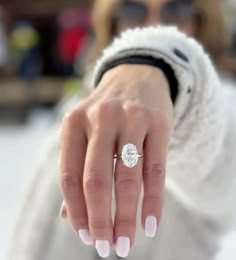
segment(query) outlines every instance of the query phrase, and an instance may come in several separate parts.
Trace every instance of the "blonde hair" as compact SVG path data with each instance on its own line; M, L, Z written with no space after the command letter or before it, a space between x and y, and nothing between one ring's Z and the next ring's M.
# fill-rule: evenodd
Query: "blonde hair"
M217 65L219 64L226 52L229 48L230 44L230 40L228 32L225 25L221 8L219 2L216 0L193 0L198 13L198 17L196 27L196 31L195 38L204 46L206 50ZM102 50L111 42L114 36L114 28L115 24L114 18L114 14L117 7L121 0L96 0L94 4L93 13L93 23L95 35L95 42L90 54L89 63L92 65L101 54Z

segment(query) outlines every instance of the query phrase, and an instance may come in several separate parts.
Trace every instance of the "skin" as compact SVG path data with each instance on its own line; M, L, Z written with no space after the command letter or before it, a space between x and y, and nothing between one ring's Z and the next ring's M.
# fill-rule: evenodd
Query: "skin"
M144 222L147 215L154 215L160 220L162 205L162 196L164 185L167 148L172 129L173 115L173 108L169 93L169 87L166 79L161 70L145 65L122 65L105 74L100 84L86 100L72 111L66 115L63 121L61 135L61 180L62 188L69 218L75 230L88 227L93 239L108 239L112 245L114 241L113 236L113 228L111 218L111 195L113 155L115 151L121 151L122 145L128 142L136 144L139 151L143 151L145 157L142 164L142 160L133 168L129 169L124 166L121 160L118 160L114 174L116 202L117 206L115 221L115 236L124 235L130 237L132 245L135 233L137 204L142 182L144 183L145 194L144 198L142 222L144 227ZM129 71L128 76L120 80L116 79L124 74ZM141 75L138 80L134 80L137 75ZM151 77L153 80L145 86ZM87 152L85 157L86 148Z
M61 130L61 142L60 173L61 187L64 199L61 212L61 217L68 218L76 233L80 229L88 229L94 244L96 240L108 240L111 246L116 243L117 236L125 236L130 238L130 247L133 246L135 235L137 206L142 183L144 187L141 222L144 229L146 216L155 216L157 220L157 226L160 221L162 211L166 161L169 141L173 130L173 107L170 97L168 82L162 71L151 66L145 65L119 65L105 73L97 88L81 103L66 115L63 120ZM121 154L122 146L127 143L134 143L138 148L139 153L143 153L143 157L134 168L128 168L124 166L122 160L118 159L113 173L113 154ZM151 12L163 4L166 0L136 0L145 3L149 6L149 16L145 25L153 25L159 22L156 12ZM112 222L111 209L112 183L114 179L116 208L114 226ZM187 26L189 35L194 33L193 28Z

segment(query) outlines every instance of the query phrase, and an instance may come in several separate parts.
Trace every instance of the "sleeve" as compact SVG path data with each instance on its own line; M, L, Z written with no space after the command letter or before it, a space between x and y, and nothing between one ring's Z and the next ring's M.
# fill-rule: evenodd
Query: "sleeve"
M175 128L179 126L183 120L187 110L189 115L194 110L200 109L204 106L204 102L207 102L214 92L216 92L219 86L219 80L216 72L208 56L204 51L201 45L197 43L194 39L188 37L184 34L180 32L174 27L165 27L159 26L140 29L138 28L124 32L119 38L116 38L110 46L104 50L102 57L97 62L93 76L93 86L96 85L105 69L112 61L134 55L148 55L163 60L172 67L178 80L178 94L177 101L175 105Z
M174 107L174 128L169 147L167 165L166 189L170 191L183 205L192 210L208 217L216 221L219 225L227 223L226 217L232 216L232 191L233 163L231 158L225 166L225 157L229 156L225 142L227 136L228 126L228 115L225 109L225 100L220 80L214 67L208 55L200 44L195 40L180 32L174 27L156 26L158 27L139 28L126 31L118 38L117 37L108 48L104 50L102 57L97 61L93 76L93 86L95 86L107 66L116 60L134 55L148 55L163 60L172 67L178 82L178 93Z

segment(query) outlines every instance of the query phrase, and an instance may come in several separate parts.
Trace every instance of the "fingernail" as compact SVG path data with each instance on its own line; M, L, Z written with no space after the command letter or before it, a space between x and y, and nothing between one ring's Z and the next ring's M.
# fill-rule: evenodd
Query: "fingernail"
M119 257L127 257L130 249L130 239L127 237L121 236L117 238L116 247L116 252Z
M96 244L95 246L99 255L99 256L104 258L109 256L110 252L110 244L108 240L96 240Z
M59 215L63 218L66 218L66 212L65 205L64 200L61 206Z
M156 233L157 223L156 217L152 216L148 216L146 219L145 224L145 235L148 237L154 237Z
M92 245L93 243L90 233L88 229L80 229L79 231L79 235L82 241L85 245Z

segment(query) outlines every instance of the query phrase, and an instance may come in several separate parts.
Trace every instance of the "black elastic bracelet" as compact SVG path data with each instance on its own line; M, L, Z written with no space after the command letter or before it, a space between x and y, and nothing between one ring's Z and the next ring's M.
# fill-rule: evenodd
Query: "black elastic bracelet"
M166 63L163 59L157 58L155 58L149 55L131 55L131 56L119 58L106 64L105 65L95 83L96 85L97 86L105 72L119 65L126 64L137 64L150 65L158 68L162 70L166 77L168 81L170 87L170 91L172 102L175 103L176 98L178 94L178 82L175 75L174 71L170 65Z

